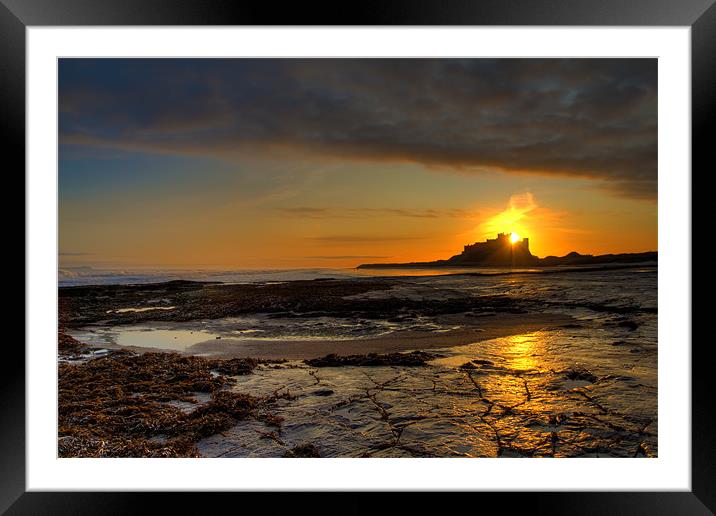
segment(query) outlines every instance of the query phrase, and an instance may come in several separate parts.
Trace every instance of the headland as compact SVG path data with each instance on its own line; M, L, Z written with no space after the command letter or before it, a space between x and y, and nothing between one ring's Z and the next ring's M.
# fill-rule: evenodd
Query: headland
M465 245L461 253L444 260L421 262L395 263L370 263L358 265L357 269L381 268L422 268L445 267L535 267L574 266L612 264L638 264L658 261L658 253L654 251L638 253L627 253L596 255L578 253L573 251L563 256L549 256L542 258L533 255L530 251L528 238L513 240L510 234L504 233L498 233L497 238Z

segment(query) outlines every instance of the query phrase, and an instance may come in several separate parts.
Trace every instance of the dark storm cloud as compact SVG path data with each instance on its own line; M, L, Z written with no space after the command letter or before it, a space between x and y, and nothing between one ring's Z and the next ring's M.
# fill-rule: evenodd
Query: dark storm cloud
M599 179L613 191L632 196L654 198L657 184L657 63L655 59L379 59L103 60L62 59L60 66L60 143L160 153L230 157L262 152L277 154L298 152L333 158L417 162L434 168L468 173L490 169Z

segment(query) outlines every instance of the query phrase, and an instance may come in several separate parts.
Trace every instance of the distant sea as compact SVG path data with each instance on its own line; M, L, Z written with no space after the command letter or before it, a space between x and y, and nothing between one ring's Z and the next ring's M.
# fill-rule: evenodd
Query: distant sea
M59 287L70 286L120 284L141 284L163 282L175 280L212 281L227 283L254 283L281 282L301 280L326 279L330 278L341 279L382 276L414 276L439 275L465 271L465 269L427 269L385 270L381 269L367 270L349 268L337 269L326 268L280 269L207 270L193 269L101 269L89 267L61 267L58 272Z
M286 269L222 270L182 269L104 269L89 267L61 267L58 271L58 280L59 286L97 285L118 284L141 284L161 282L176 280L211 281L230 283L262 283L276 281L306 280L322 278L345 278L362 275L355 270L349 269Z
M512 268L483 267L477 268L448 268L368 269L342 268L264 269L214 270L192 269L104 269L85 266L77 267L60 267L58 271L58 283L60 287L75 286L121 284L142 284L163 282L176 280L211 281L226 283L254 283L283 282L299 280L328 279L345 279L365 277L428 276L439 276L451 274L490 275L498 275L508 273L537 273L552 270L565 269L564 267ZM610 264L598 267L610 268ZM581 267L570 267L578 271ZM643 264L648 267L655 264Z

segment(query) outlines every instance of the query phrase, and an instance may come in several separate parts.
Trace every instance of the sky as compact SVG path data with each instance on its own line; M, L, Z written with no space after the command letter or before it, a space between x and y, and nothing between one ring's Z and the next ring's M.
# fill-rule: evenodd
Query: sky
M468 244L509 231L530 238L530 251L539 256L657 250L657 61L653 59L74 59L59 60L59 257L61 266L251 269L274 268L351 267L368 262L423 261L450 258Z

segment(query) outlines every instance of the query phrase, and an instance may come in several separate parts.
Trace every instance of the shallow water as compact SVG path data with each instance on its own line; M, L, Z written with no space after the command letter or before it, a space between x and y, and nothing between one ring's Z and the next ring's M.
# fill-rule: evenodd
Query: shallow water
M172 310L176 308L173 305L168 307L137 307L123 308L111 310L108 310L107 313L128 313L145 312L157 310Z
M221 319L184 322L159 322L152 324L128 325L109 327L100 326L67 332L72 336L89 345L133 346L185 352L191 352L191 346L210 340L229 339L234 343L262 341L266 343L292 341L329 341L351 340L383 336L398 331L410 331L440 333L458 329L460 325L439 323L430 318L420 317L404 322L396 322L335 317L286 318L262 316L246 317L229 317Z
M95 330L88 330L68 332L75 338L84 343L92 345L115 345L121 347L140 347L176 351L184 351L190 346L197 343L216 338L218 334L200 330L180 329L168 327L164 328L152 326L130 326L132 327L108 328L99 328Z

